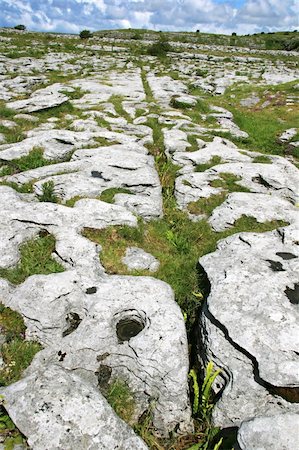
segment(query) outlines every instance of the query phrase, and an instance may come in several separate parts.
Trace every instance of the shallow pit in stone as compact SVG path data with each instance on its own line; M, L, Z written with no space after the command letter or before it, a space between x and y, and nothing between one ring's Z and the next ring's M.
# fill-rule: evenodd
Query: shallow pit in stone
M145 327L145 320L137 313L135 312L130 313L126 315L122 316L116 325L116 332L118 339L120 343L128 341L133 337L137 336Z

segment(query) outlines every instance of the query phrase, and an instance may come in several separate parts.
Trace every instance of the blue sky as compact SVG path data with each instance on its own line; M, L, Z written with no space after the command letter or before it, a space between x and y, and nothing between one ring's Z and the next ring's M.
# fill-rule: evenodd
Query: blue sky
M29 30L64 32L76 33L85 28L92 30L120 28L148 28L156 30L183 30L194 31L198 29L203 32L230 33L234 31L240 34L252 33L262 31L271 31L299 29L299 0L0 0L0 26L14 26L18 24L24 24Z

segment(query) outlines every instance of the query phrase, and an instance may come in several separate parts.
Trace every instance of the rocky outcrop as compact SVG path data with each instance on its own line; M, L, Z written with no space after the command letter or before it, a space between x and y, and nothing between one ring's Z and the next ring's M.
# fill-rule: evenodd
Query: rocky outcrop
M1 390L7 404L10 416L21 432L26 436L30 448L37 450L52 450L63 449L68 450L79 449L94 450L100 448L104 450L122 449L127 450L144 450L148 448L142 440L134 434L133 430L118 417L102 395L99 390L86 381L82 380L79 376L54 364L50 364L39 368L36 372L25 377L20 381L6 388Z
M122 378L127 382L136 397L136 417L152 407L155 427L163 435L174 429L184 432L192 430L189 405L187 377L188 371L188 349L184 321L180 310L175 302L172 290L163 282L147 277L106 276L98 258L100 248L79 234L84 227L101 229L109 225L122 224L137 226L136 217L122 207L91 199L81 200L72 208L57 204L36 202L30 196L16 193L12 188L1 186L1 197L4 207L1 211L1 267L10 267L19 261L19 245L29 238L45 232L52 233L56 238L55 257L67 271L57 274L31 276L17 288L2 280L0 284L0 295L6 305L21 313L27 327L27 338L38 340L45 348L36 357L29 370L32 375L46 365L54 363L77 373L97 386L104 387L111 380ZM8 398L6 405L9 414L11 406Z
M243 421L256 416L298 411L298 405L291 402L298 402L299 380L299 369L297 353L299 331L298 326L298 282L297 278L299 257L296 234L296 226L290 226L275 231L262 234L248 233L238 234L219 242L216 252L204 256L199 261L206 273L211 284L211 290L201 316L202 336L200 353L203 360L213 360L222 371L215 388L221 395L213 414L215 424L222 427L237 426Z

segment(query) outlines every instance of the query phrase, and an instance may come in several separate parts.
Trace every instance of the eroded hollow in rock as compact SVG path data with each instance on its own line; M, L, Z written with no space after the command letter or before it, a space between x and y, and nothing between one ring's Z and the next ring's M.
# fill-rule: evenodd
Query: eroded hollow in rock
M120 343L128 341L133 337L138 335L145 327L146 323L145 318L140 315L137 311L128 311L123 313L120 318L116 324L116 332L118 339Z

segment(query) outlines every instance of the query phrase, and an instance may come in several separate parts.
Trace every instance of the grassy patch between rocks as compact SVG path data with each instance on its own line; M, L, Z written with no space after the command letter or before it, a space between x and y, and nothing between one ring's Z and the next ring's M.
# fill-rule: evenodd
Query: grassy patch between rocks
M131 425L133 424L133 418L135 410L135 401L134 396L129 387L124 380L120 379L115 379L109 386L107 390L104 394L109 404L110 404L117 414L120 417L127 423Z
M41 345L39 343L25 340L25 334L26 328L22 316L18 313L0 303L0 330L4 340L1 346L1 353L3 360L3 367L0 368L0 386L6 386L20 379L22 373L30 364L35 354L41 349Z
M132 191L128 190L130 189L116 188L110 188L103 191L100 196L100 200L109 203L114 203L114 198L116 194L121 194L119 193L128 194L132 194Z
M7 269L0 268L0 277L5 278L13 284L21 284L25 279L34 274L47 274L59 272L63 272L64 270L63 266L53 259L51 255L55 248L55 238L46 232L46 234L41 233L39 237L33 239L23 244L20 248L20 253L21 257L19 262L16 267Z
M119 226L111 227L101 230L85 228L82 234L87 238L101 245L102 249L100 256L101 261L108 274L149 275L148 271L129 271L122 262L127 248L132 246L139 247L152 254L160 261L160 266L157 272L151 275L168 283L174 289L176 300L187 317L187 328L190 332L193 325L200 302L206 290L206 281L198 265L198 259L202 256L215 250L219 240L235 233L245 231L265 232L287 224L279 221L259 223L253 218L244 217L238 220L233 228L220 233L214 232L205 220L194 222L190 221L186 214L178 210L172 211L167 210L164 219L147 223L139 222L139 227Z
M196 165L195 170L195 172L203 172L214 166L222 163L221 157L220 157L216 155L212 157L211 160L206 163L204 163Z
M0 371L0 386L6 386L20 379L24 370L29 366L34 356L42 348L39 343L25 340L25 334L26 328L22 316L18 313L0 303L0 329L2 341L1 348L1 355L3 362ZM10 418L5 409L5 404L1 395L0 398L0 438L4 445L5 450L13 449L15 445L20 444L26 445L24 437L17 428Z

